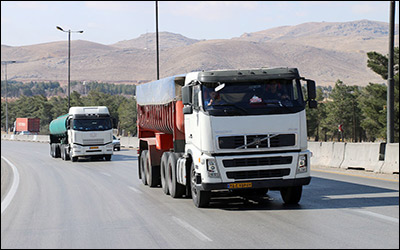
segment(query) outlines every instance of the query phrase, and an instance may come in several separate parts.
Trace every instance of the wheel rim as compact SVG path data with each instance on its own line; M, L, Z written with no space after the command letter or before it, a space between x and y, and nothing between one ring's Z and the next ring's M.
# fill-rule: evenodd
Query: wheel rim
M191 175L191 182L192 196L196 199L197 199L197 195L196 182L196 178L194 168L192 168Z

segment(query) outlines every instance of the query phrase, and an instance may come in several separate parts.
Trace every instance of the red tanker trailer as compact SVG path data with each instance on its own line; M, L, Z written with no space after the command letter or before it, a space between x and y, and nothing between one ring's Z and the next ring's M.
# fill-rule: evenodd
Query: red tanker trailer
M185 144L183 106L181 96L181 89L184 84L185 76L181 75L166 78L150 83L142 85L137 89L137 121L139 145L138 153L141 157L140 158L139 176L143 183L153 187L161 184L161 176L166 173L160 173L161 158L164 152L174 151L183 153Z

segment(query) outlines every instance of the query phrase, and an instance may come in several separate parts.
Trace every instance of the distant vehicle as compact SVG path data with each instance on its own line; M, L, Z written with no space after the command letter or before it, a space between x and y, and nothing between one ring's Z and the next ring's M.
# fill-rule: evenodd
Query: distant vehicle
M30 132L30 134L36 134L40 132L40 118L16 118L16 120L14 124L14 130L16 134L22 134L22 132Z
M23 131L18 134L20 135L31 135L34 134L29 131Z
M113 143L112 141L113 146L113 150L115 150L120 151L121 147L120 149L120 139L116 138L113 134Z

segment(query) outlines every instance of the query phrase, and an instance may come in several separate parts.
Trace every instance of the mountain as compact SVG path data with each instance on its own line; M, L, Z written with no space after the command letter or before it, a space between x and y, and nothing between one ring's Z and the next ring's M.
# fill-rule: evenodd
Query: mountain
M160 56L160 78L173 75L202 70L271 67L281 66L298 68L302 76L316 80L317 85L333 85L339 79L348 85L355 85L366 86L369 82L380 83L387 82L367 67L367 52L374 51L386 55L388 50L388 23L365 20L348 22L314 22L291 26L284 26L251 33L246 33L241 36L230 39L208 40L201 40L191 39L178 34L167 32L159 32ZM71 81L94 81L116 83L131 83L135 84L155 80L156 74L155 33L146 33L135 39L121 41L111 45L104 45L88 41L78 40L71 41ZM66 41L24 46L13 46L1 45L1 60L14 60L18 63L7 66L8 80L31 81L58 81L65 84L67 80L68 54L68 47ZM395 46L398 46L398 25L396 25Z
M147 49L156 50L156 37L155 33L147 33L142 35L138 38L127 40L121 41L111 45L111 46L122 49L136 48L139 49ZM193 44L198 42L202 40L191 39L183 36L179 34L175 34L170 32L159 32L159 46L161 50L170 48L181 47Z

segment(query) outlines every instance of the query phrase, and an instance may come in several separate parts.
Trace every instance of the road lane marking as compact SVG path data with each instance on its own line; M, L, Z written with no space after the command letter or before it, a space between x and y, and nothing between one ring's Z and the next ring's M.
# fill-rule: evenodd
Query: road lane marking
M19 174L17 169L14 165L13 163L12 163L7 159L3 156L0 157L5 160L10 166L13 172L13 176L12 185L6 196L2 202L1 203L1 214L3 213L11 202L18 188L19 184Z
M137 193L141 194L143 193L139 190L131 186L129 186L127 187Z
M106 176L111 177L111 175L105 172L99 172L102 174Z
M360 213L371 216L382 219L393 222L398 223L399 223L399 219L397 218L392 217L383 215L376 213L364 210L353 210L355 211L359 213Z
M189 231L193 234L198 238L203 241L207 241L211 242L212 240L201 232L186 222L174 216L172 216L172 218L175 222Z
M392 197L397 198L399 197L399 192L394 191L392 192L388 192L370 193L366 193L352 194L334 195L323 196L323 198L333 199L337 199L362 198L388 198Z

